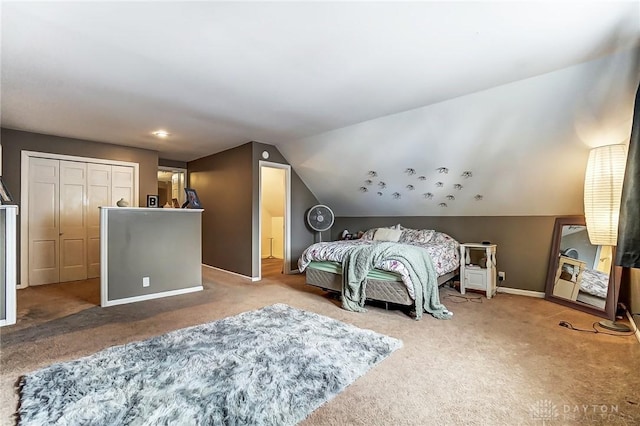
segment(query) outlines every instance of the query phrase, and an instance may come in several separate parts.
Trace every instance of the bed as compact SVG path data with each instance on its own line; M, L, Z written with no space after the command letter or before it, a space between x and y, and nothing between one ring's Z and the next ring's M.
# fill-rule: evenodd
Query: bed
M364 233L360 239L355 240L324 242L313 244L304 251L298 262L299 270L306 273L306 283L333 292L344 293L343 263L354 250L390 241L399 246L408 246L431 259L437 282L435 294L429 294L430 297L437 297L437 287L453 279L459 272L459 243L447 234L431 230L416 230L398 225L392 228L373 228ZM414 307L417 320L421 316L422 310L416 308L416 294L409 270L403 262L392 259L382 259L367 274L363 285L366 295L366 299Z
M604 308L607 296L609 279L609 274L599 271L595 269L587 268L585 262L574 258L561 255L560 257L556 281L554 288L554 295L576 301L575 300L595 306Z
M609 274L593 269L585 268L582 273L579 285L579 291L576 300L604 309L608 292Z

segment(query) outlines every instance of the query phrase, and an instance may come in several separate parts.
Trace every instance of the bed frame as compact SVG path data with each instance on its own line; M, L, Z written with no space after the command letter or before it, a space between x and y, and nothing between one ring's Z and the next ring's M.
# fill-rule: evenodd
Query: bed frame
M366 283L366 298L369 300L374 300L409 306L414 305L414 301L408 294L405 284L401 281L387 281L367 278ZM309 266L306 270L306 283L321 288L326 291L342 293L342 276L343 275L319 270ZM438 287L449 281L459 274L458 269L438 277Z

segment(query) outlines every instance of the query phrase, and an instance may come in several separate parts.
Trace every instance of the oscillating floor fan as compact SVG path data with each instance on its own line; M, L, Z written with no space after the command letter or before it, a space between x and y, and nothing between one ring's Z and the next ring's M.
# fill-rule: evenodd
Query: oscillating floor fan
M313 230L317 232L319 242L323 241L322 240L321 232L329 230L332 226L334 222L334 213L328 206L320 204L314 206L309 209L306 215L306 221L308 226Z

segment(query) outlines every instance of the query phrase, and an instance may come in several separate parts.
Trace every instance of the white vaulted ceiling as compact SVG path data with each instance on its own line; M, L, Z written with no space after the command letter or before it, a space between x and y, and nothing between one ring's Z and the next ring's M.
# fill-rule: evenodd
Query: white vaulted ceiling
M635 90L639 79L640 4L635 2L325 2L1 2L1 121L2 127L157 150L162 158L189 161L253 140L277 146L321 202L332 206L338 215L529 215L582 213L582 182L589 146L628 142ZM162 128L172 133L168 139L156 139L150 132Z

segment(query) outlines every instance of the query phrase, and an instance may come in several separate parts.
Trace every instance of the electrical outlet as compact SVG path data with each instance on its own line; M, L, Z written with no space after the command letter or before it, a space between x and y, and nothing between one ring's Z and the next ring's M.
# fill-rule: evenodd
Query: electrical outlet
M149 287L150 283L150 281L149 277L143 277L142 283L143 287Z
M503 281L506 280L506 273L502 271L499 271L498 274L498 279L499 281Z

